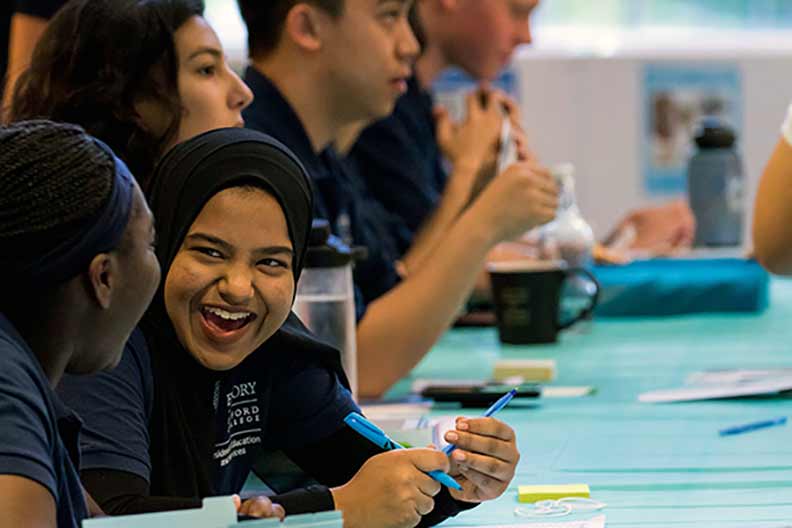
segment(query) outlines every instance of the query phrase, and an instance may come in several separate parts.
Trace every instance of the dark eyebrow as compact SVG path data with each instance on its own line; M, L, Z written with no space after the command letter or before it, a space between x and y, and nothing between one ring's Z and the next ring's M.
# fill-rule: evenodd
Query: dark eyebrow
M200 240L220 247L229 252L234 249L232 245L216 237L203 233L199 232L190 234L185 238L192 240ZM293 248L286 246L279 246L271 246L254 249L254 252L258 254L264 255L287 254L293 257L294 253Z
M380 5L392 2L396 2L400 4L405 5L411 3L412 0L378 0L378 5Z
M191 60L202 54L207 53L211 55L215 58L218 59L223 57L223 53L219 49L211 47L203 47L190 54L187 60Z
M229 250L233 249L230 244L216 237L203 233L197 232L199 233L193 233L188 235L185 239L197 241L202 241L224 248L225 250Z
M271 247L256 248L255 253L263 255L269 255L286 254L291 257L295 256L294 255L294 251L290 247L284 246L269 246Z

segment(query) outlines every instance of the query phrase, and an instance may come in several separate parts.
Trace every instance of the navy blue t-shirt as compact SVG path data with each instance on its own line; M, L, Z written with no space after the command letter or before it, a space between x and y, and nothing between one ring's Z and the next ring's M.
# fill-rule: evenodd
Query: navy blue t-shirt
M350 412L358 410L349 392L331 371L318 365L302 364L286 361L276 361L255 352L242 363L217 382L212 395L216 415L206 418L214 421L216 436L212 455L213 487L216 494L228 494L240 492L257 457L265 450L270 451L288 448L298 448L335 433L343 426L343 418ZM148 452L158 449L156 445L150 445L148 427L156 397L148 347L144 335L136 329L126 346L119 366L112 371L90 376L66 377L58 387L59 395L83 418L84 426L81 439L82 459L81 470L101 469L125 471L139 476L149 482L152 469Z
M79 527L82 520L88 516L85 500L75 466L79 465L79 450L80 422L74 413L64 406L52 391L43 370L32 352L7 318L0 314L0 474L22 476L37 482L49 490L55 501L58 528Z
M292 150L303 163L314 184L315 217L329 220L333 233L350 245L365 246L368 250L368 258L355 264L354 277L356 289L356 308L359 321L365 310L365 306L397 285L400 279L396 271L395 264L401 254L395 237L405 232L399 225L399 218L387 212L370 194L366 184L353 167L342 164L334 150L329 147L319 154L315 153L309 138L297 114L271 81L252 67L246 71L245 80L255 95L254 101L243 113L247 127L269 134L282 142Z
M10 24L12 16L16 12L48 19L52 17L60 7L66 3L66 0L3 0L0 10L0 98L3 94L9 49L10 28Z
M436 138L435 123L433 115L433 101L429 92L422 89L414 76L408 83L408 90L398 101L392 115L373 124L364 130L348 157L354 160L372 195L389 211L398 216L409 230L410 236L405 240L403 236L396 239L402 241L401 253L406 252L415 234L427 218L436 208L444 190L447 178Z

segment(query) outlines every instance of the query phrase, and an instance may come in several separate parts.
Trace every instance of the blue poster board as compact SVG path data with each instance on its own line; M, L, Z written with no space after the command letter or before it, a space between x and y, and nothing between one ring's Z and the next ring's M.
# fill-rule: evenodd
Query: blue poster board
M643 76L643 149L642 156L644 190L649 197L672 197L686 194L686 176L688 160L696 149L693 139L697 122L704 116L719 117L737 131L738 150L742 125L742 100L741 77L738 65L729 63L717 64L708 63L704 64L663 62L645 65Z

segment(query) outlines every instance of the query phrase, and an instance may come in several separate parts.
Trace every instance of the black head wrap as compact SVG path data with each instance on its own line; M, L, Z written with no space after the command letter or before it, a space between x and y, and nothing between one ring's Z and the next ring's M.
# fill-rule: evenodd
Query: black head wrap
M151 494L186 497L204 497L214 494L211 456L215 438L213 396L215 383L239 369L261 368L265 370L285 359L303 358L328 366L346 383L338 352L314 339L293 313L278 331L239 365L227 372L214 372L200 365L179 342L165 310L162 285L141 324L150 351L155 388L155 396L150 426ZM206 133L175 147L159 164L147 190L150 204L158 225L158 257L165 277L192 223L209 200L220 191L237 186L258 186L272 194L282 207L295 253L293 268L296 283L303 266L312 219L312 193L309 177L298 159L283 145L271 137L247 129L222 129ZM262 412L266 413L268 393L263 390L259 395Z
M231 128L208 132L174 148L159 164L146 192L158 225L158 258L163 269L169 268L193 222L205 205L214 195L227 188L248 185L259 187L272 194L278 201L284 212L295 255L293 269L296 283L302 269L311 228L312 210L312 195L310 181L303 166L289 149L273 138L251 130Z

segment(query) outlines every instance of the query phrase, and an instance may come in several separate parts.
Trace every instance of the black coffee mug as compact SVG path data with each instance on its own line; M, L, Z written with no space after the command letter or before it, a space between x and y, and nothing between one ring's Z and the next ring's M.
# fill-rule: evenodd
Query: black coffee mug
M504 343L515 344L535 344L556 342L559 332L590 316L597 305L600 287L593 274L582 268L567 268L563 261L516 261L493 263L488 266L500 340ZM586 277L594 286L594 291L588 294L589 302L587 307L569 321L563 322L559 321L559 309L562 290L565 281L579 275Z

